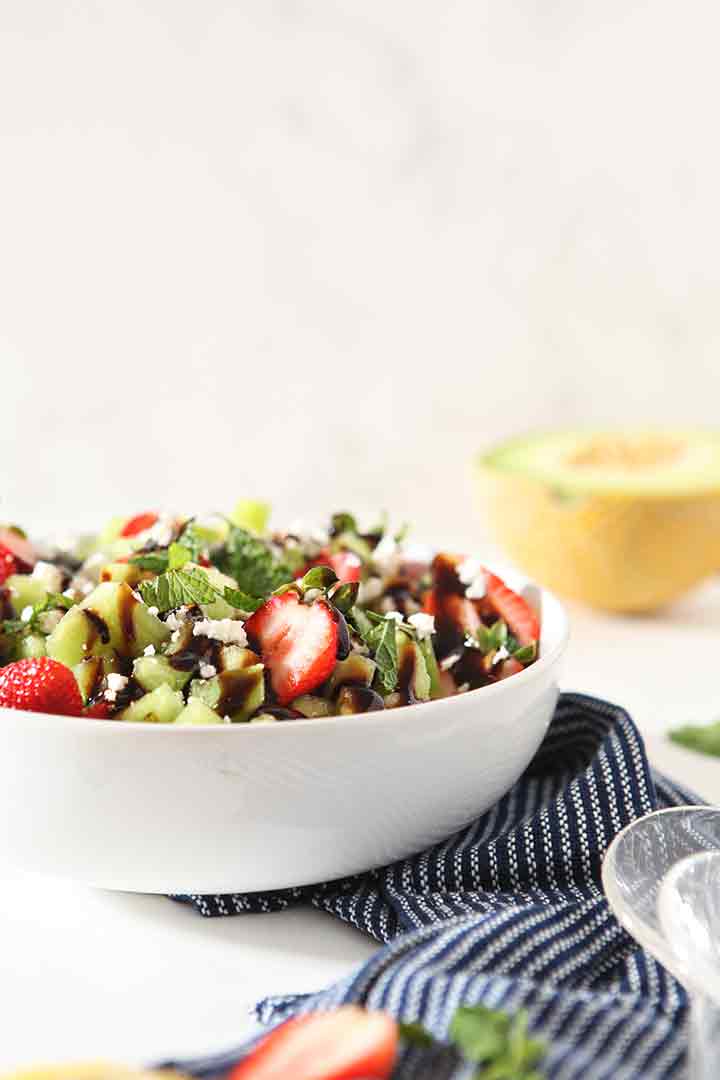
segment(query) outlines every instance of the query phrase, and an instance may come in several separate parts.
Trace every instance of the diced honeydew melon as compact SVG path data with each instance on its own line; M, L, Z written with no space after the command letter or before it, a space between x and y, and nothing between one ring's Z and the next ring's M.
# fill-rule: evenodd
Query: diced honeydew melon
M226 602L221 595L213 602L201 605L202 610L207 619L220 620L226 618L236 618L239 611ZM237 582L214 567L195 567L195 564L187 564L187 569L197 568L206 574L211 585L222 592L225 587L237 589Z
M101 684L106 675L113 670L114 665L112 660L107 660L102 657L93 656L85 659L72 668L84 703L87 704L89 698Z
M190 688L190 697L197 697L222 717L229 716L232 722L244 722L263 704L265 697L264 664L257 664L243 669L225 671L207 680L197 679L192 682Z
M106 582L101 584L79 605L69 610L49 637L47 643L48 655L72 667L88 656L101 656L111 658L117 656L130 658L142 655L148 645L158 647L170 638L170 629L140 602L126 583Z
M306 694L300 696L291 702L289 708L299 712L307 718L314 718L325 717L331 715L331 707L329 702L325 699L316 695Z
M136 680L146 692L151 692L163 685L167 685L173 690L182 690L189 681L191 676L191 672L179 670L173 667L167 657L160 655L153 655L149 656L142 656L134 661L133 674Z
M356 652L350 654L344 659L337 662L328 682L328 693L333 696L339 688L347 684L371 686L377 667L376 663L368 657Z
M171 690L169 686L163 684L130 705L117 716L118 720L129 722L162 723L173 723L183 710L184 706L183 698L180 692Z
M22 637L19 642L16 650L18 659L42 657L46 655L46 638L40 634L30 634Z
M150 572L143 570L138 566L128 562L109 562L101 568L99 577L101 582L124 582L133 587L141 581L153 576Z
M173 722L180 725L211 725L221 723L221 717L197 697L191 697L188 702Z
M9 589L9 596L11 605L16 616L20 616L24 608L44 601L47 595L47 590L41 579L23 574L12 574L5 580L5 587Z
M399 689L403 692L407 693L411 700L425 701L430 699L431 681L422 651L416 641L399 629L396 634L398 657ZM408 678L408 682L403 684L404 675Z

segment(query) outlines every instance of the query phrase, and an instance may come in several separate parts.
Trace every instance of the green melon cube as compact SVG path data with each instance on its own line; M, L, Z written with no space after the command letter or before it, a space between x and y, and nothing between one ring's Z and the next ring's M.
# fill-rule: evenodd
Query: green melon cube
M192 673L175 669L165 656L157 655L142 656L134 661L133 674L136 680L145 691L152 692L161 685L167 685L173 690L182 690L190 679Z
M185 707L177 717L174 723L181 725L214 725L220 723L221 719L218 714L205 704L197 697L191 697Z
M117 716L118 720L130 722L161 723L173 723L183 710L184 702L181 693L171 690L169 686L163 684L130 705Z

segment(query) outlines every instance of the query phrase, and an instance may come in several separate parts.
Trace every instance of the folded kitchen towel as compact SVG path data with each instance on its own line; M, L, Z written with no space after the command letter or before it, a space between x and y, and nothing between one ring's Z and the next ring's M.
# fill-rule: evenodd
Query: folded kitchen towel
M478 1004L510 1011L527 1008L533 1033L544 1039L548 1048L541 1072L550 1080L678 1080L684 1073L686 996L679 984L632 941L610 913L599 882L603 856L613 836L629 822L657 808L701 801L650 770L642 740L627 713L617 706L579 694L563 694L544 743L526 773L498 804L473 824L423 853L349 880L266 895L193 896L181 898L206 916L277 910L302 900L360 928L384 945L369 961L340 983L313 994L270 999L257 1006L259 1019L270 1024L297 1014L351 1002L389 1011L405 1021L419 1021L442 1039L459 1004ZM174 1063L197 1077L217 1077L242 1056L242 1047L209 1060ZM397 1080L410 1080L418 1068L416 1059L398 1064Z

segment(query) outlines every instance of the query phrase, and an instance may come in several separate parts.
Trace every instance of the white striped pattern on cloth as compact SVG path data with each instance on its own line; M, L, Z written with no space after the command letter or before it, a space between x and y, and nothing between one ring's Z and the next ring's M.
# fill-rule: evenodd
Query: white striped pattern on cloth
M547 736L525 776L490 812L461 832L421 854L355 879L265 896L180 897L206 916L276 910L304 900L376 937L385 946L349 978L318 994L269 999L258 1007L258 1017L269 1024L299 1013L355 1002L387 1010L407 1021L420 1020L441 1039L458 1004L478 1003L509 1010L528 1008L531 1027L550 1047L542 1068L549 1080L679 1080L684 1068L686 998L680 986L651 958L636 947L611 915L600 886L600 867L609 842L622 826L658 807L699 802L692 794L650 772L641 738L625 710L580 694L563 694ZM218 1077L245 1052L242 1048L202 1061L172 1063L198 1077ZM424 1070L415 1053L397 1064L396 1080L410 1080Z

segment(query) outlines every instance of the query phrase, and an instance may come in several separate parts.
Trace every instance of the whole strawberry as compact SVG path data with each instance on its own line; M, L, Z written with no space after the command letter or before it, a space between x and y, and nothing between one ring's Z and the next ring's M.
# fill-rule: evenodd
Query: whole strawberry
M0 670L0 707L12 708L21 710L73 716L80 715L82 710L82 698L73 672L62 663L46 657L24 659L10 664Z

